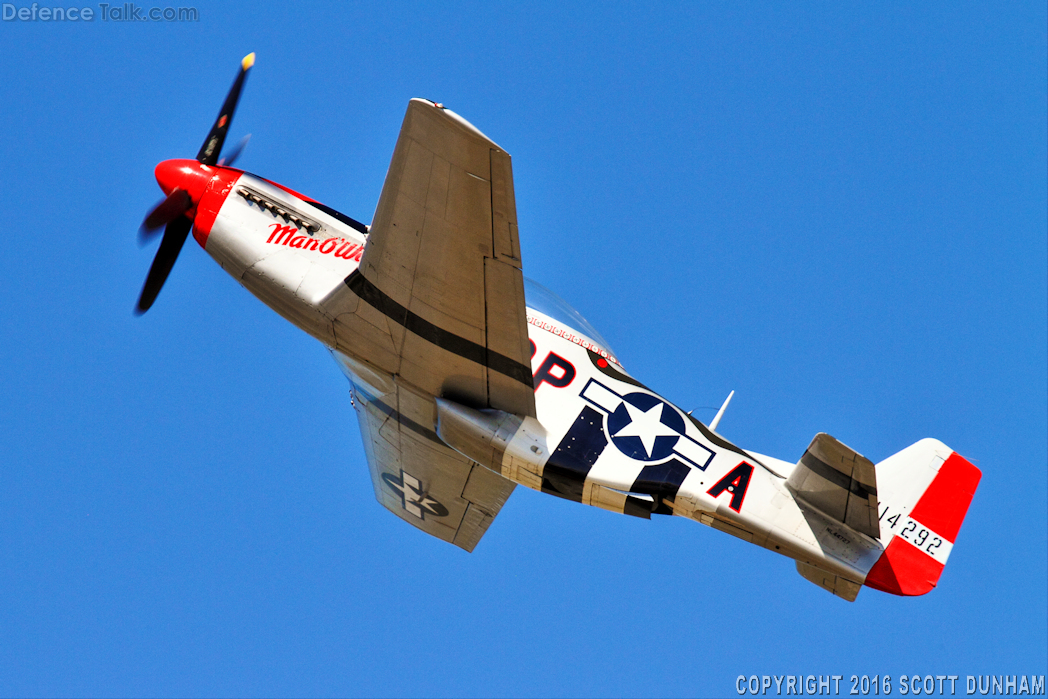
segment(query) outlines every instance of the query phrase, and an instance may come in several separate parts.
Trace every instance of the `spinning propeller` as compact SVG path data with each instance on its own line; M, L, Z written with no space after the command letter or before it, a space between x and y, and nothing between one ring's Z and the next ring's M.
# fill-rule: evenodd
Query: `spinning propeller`
M162 226L164 231L160 246L147 276L137 304L136 313L141 315L151 307L167 278L192 227L195 208L209 183L212 166L231 166L249 140L247 136L235 146L228 158L220 159L221 151L231 123L247 73L254 63L255 54L251 53L242 60L240 70L210 131L196 157L196 162L185 160L170 160L159 163L155 171L157 181L168 196L147 214L139 231L140 242L145 243L154 238Z

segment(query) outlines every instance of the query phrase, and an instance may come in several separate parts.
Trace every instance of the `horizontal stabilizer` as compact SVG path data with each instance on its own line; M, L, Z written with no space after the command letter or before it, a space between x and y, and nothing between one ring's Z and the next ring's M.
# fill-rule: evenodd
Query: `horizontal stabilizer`
M872 462L829 435L821 433L816 436L787 481L787 485L798 499L810 505L854 530L875 539L880 536L877 506L877 489L875 468Z
M813 583L850 602L854 602L861 588L860 584L811 565L796 560L796 567L801 576Z

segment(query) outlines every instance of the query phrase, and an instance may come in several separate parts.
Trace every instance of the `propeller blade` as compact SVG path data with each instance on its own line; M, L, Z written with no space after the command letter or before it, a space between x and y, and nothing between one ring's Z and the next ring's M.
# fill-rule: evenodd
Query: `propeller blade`
M206 165L215 165L219 158L223 144L233 117L248 70L254 65L255 54L251 53L242 60L241 68L231 88L211 130L196 157L198 161Z
M165 199L153 208L146 216L139 231L139 240L143 243L152 238L160 226L166 226L160 245L144 283L136 308L136 315L144 314L154 303L174 265L194 222L184 214L193 209L193 197L180 187L176 186ZM240 69L215 121L196 158L201 165L212 166L217 164L248 72L254 63L255 54L251 53L242 59ZM157 175L158 181L165 191L175 183L169 180L183 181L182 176L173 177L168 163L163 169L158 164ZM227 159L223 160L221 164L232 164L248 142L249 136L241 140Z
M240 140L232 150L229 155L222 157L218 162L218 166L232 166L248 143L251 137L250 133Z
M175 262L193 224L189 218L181 217L174 220L167 224L159 249L146 278L136 309L136 314L140 315L146 312L152 305L165 282Z
M168 224L188 211L193 205L189 194L183 190L176 188L147 215L142 224L139 233L140 243L145 243L152 239L159 228Z

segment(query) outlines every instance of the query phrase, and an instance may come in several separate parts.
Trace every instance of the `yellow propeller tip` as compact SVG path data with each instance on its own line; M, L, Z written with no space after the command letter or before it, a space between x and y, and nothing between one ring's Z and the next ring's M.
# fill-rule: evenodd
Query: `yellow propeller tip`
M251 68L254 64L255 60L255 53L253 52L243 58L241 64L243 70L247 70Z

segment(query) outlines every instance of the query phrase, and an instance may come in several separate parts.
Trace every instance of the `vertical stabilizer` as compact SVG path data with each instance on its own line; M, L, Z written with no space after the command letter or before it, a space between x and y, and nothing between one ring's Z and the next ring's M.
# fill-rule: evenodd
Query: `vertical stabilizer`
M881 490L880 505L881 542L886 546L884 552L867 574L864 585L897 595L908 596L925 594L935 587L946 563L981 477L979 469L938 440L925 439L883 461L876 467Z

